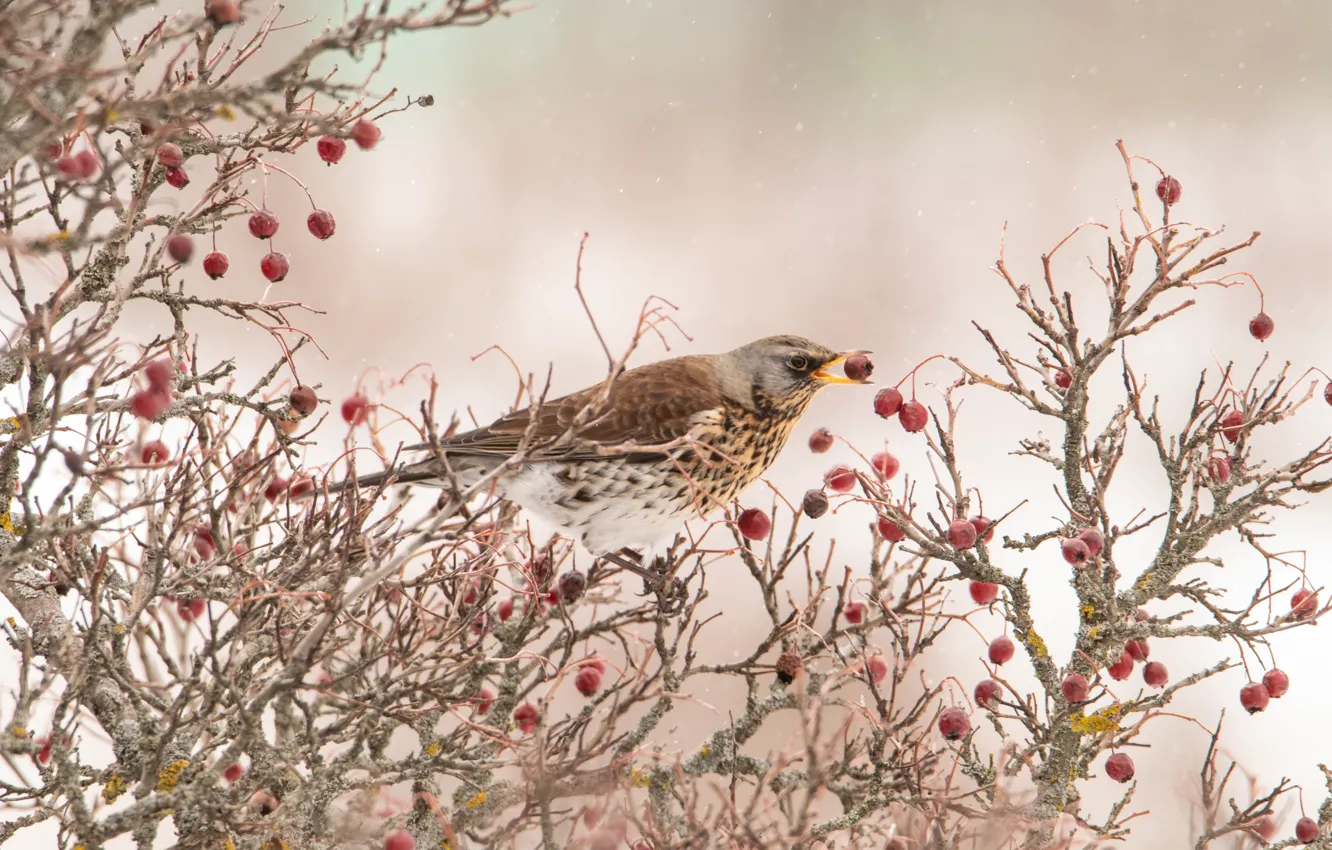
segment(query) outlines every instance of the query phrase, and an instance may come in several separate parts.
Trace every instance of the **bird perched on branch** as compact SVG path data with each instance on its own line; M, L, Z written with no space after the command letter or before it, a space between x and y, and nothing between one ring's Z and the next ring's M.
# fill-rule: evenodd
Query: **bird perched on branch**
M721 354L680 356L630 369L602 384L504 416L490 425L442 439L437 448L424 443L403 450L427 453L425 458L332 486L331 490L376 488L388 483L470 488L511 458L519 461L494 479L496 492L581 542L595 555L626 565L619 552L634 549L645 564L666 552L685 521L725 504L768 469L785 444L793 427L819 390L830 384L867 383L872 366L861 351L839 352L797 336L773 336ZM850 371L842 364L858 354ZM833 371L840 366L852 376Z

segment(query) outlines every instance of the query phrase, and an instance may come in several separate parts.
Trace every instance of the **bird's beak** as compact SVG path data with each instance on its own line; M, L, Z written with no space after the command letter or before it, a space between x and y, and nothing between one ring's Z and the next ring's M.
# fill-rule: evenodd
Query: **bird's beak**
M873 382L868 379L873 369L872 363L868 363L863 376L859 378L853 378L843 374L835 374L829 370L842 365L850 358L856 355L867 355L872 352L861 350L854 350L840 353L813 372L812 376L828 384L868 384Z

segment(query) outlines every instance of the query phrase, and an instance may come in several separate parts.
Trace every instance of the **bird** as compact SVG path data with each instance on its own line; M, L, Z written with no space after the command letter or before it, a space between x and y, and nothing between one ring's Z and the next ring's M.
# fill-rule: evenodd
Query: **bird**
M584 545L595 556L632 568L623 558L626 551L642 564L666 555L685 523L728 503L771 466L813 398L826 385L868 383L873 364L864 358L854 377L846 375L845 361L868 351L837 351L799 336L781 335L763 338L724 353L677 356L628 369L600 384L505 415L487 426L401 449L404 454L423 453L424 457L330 486L330 492L354 487L362 491L398 484L468 489L520 452L515 468L502 471L493 481L496 493Z

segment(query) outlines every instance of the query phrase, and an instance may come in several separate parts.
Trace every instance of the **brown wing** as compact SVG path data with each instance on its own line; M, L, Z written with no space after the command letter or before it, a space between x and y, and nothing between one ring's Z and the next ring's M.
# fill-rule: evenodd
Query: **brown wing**
M609 455L605 449L627 443L649 445L666 443L686 435L700 413L721 407L724 400L713 376L711 358L690 356L645 365L625 372L614 381L607 403L594 413L573 439L559 446L542 448L566 433L578 415L595 398L602 387L596 386L542 404L537 412L537 424L531 436L532 458L576 459ZM532 414L531 407L508 415L487 426L447 438L440 445L451 454L470 454L508 456L516 452L526 436ZM625 452L619 454L655 456L660 453ZM408 450L427 448L423 445Z

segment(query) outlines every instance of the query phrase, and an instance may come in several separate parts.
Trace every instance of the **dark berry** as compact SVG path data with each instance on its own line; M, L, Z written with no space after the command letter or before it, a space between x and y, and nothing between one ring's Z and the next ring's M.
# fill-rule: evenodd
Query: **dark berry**
M1061 681L1061 693L1069 703L1077 704L1087 701L1089 686L1085 677L1078 673L1070 673Z
M1071 374L1061 369L1055 371L1053 378L1055 384L1059 389L1067 390L1071 385Z
M165 443L160 440L153 440L143 445L140 454L141 463L148 465L157 465L165 463L170 460L170 452Z
M171 142L164 142L157 150L157 160L167 169L174 169L179 168L183 163L183 154L179 146Z
M880 535L889 543L896 543L906 538L905 531L899 526L891 521L886 517L880 516L877 521L877 529Z
M538 713L536 707L530 703L523 703L515 708L513 714L513 718L519 729L524 733L530 733L535 729Z
M866 611L866 607L863 603L857 602L851 602L846 605L842 612L844 617L849 624L857 625L864 621Z
M1114 753L1106 759L1105 768L1107 776L1113 780L1122 783L1130 781L1134 775L1134 765L1132 759L1125 753Z
M862 354L857 354L850 357L845 361L843 366L846 377L854 381L865 382L873 372L874 366L868 357Z
M788 650L780 655L776 663L776 674L779 681L784 684L790 684L803 667L800 654L793 650Z
M988 543L992 541L995 533L992 520L982 515L971 516L968 521L972 524L976 532L978 540Z
M959 740L970 731L970 721L966 712L958 707L950 707L941 712L938 722L938 728L943 737L951 741Z
M896 387L885 387L877 392L873 401L874 412L882 418L889 418L897 414L902 406L904 401L902 393Z
M826 428L819 428L810 435L808 443L810 451L817 454L823 453L829 450L832 446L835 440L834 435Z
M167 239L167 252L171 259L178 263L187 263L192 257L194 248L192 239L188 235L182 234L175 234Z
M362 393L357 392L345 399L341 405L341 415L345 422L354 426L361 425L367 420L369 404L367 399Z
M1242 412L1236 409L1232 409L1225 414L1220 420L1220 430L1223 436L1230 442L1236 442L1239 438L1242 430L1244 419Z
M856 485L856 474L850 467L843 465L837 465L824 474L825 485L834 492L841 493L849 492Z
M213 251L205 256L203 262L203 269L208 276L214 280L219 279L225 275L229 268L229 259L225 253L218 251Z
M1250 682L1241 689L1240 696L1241 704L1249 714L1253 714L1265 710L1270 700L1270 694L1265 686L1260 682Z
M755 541L766 539L771 529L771 521L765 512L756 508L750 508L743 511L738 518L736 523L741 535L747 539Z
M1293 594L1291 600L1291 614L1298 619L1308 619L1316 613L1319 607L1318 594L1309 588L1302 588Z
M1163 663L1159 661L1150 661L1144 665L1143 672L1143 678L1145 683L1151 687L1163 687L1168 680L1168 673L1167 669Z
M190 182L188 175L183 168L167 168L165 174L165 182L174 188L179 189L185 188Z
M581 572L575 569L564 573L559 576L556 587L560 601L567 605L575 602L582 597L587 587L587 579Z
M307 386L299 385L290 392L289 401L291 408L302 417L307 416L314 412L318 405L318 399L314 390Z
M1325 386L1323 394L1326 404L1332 405L1332 382L1330 382Z
M918 432L924 429L928 421L928 412L923 404L913 399L902 404L898 412L899 421L905 430L909 432Z
M1103 551L1104 545L1104 537L1100 531L1094 528L1085 528L1078 532L1077 538L1083 542L1087 547L1090 558L1096 558Z
M994 601L997 597L1000 589L998 584L971 580L969 587L969 593L974 602L979 605L987 605Z
M273 213L265 209L253 213L248 220L248 228L251 234L257 238L264 239L271 238L279 230L279 221Z
M973 547L976 543L977 535L976 529L968 519L956 519L949 526L947 532L947 538L950 544L956 549L965 549Z
M322 240L330 238L335 232L335 221L333 216L328 210L316 209L307 216L307 226L312 235Z
M1122 652L1119 660L1112 664L1106 669L1111 678L1117 681L1123 681L1128 679L1131 675L1134 669L1135 663L1133 656L1126 652Z
M371 150L376 146L381 136L381 130L370 120L362 117L352 127L351 134L356 144L363 150Z
M1064 558L1069 564L1080 566L1086 563L1090 556L1090 551L1088 545L1077 537L1064 539L1061 544L1061 550Z
M585 666L578 673L575 678L575 687L584 697L593 697L600 688L602 680L602 672L593 667Z
M879 477L885 480L890 480L897 474L900 469L900 462L891 454L885 451L877 453L871 457L871 466L875 471Z
M1002 693L1002 689L999 683L992 679L987 678L978 682L974 689L973 696L976 705L982 707L987 706L993 701L997 701Z
M346 149L346 142L342 139L328 134L319 138L317 142L317 152L321 159L328 164L336 164L344 156Z
M261 273L271 282L281 282L289 272L289 262L285 254L278 252L270 252L261 259L260 266Z
M990 661L997 665L1001 665L1012 659L1015 653L1015 644L1008 636L1001 636L994 639L990 644L988 650L988 656Z
M1171 206L1179 202L1182 194L1182 187L1179 181L1175 178L1171 176L1164 176L1158 182L1155 189L1157 197L1166 205Z
M1274 322L1272 318L1264 312L1260 312L1249 321L1249 330L1252 336L1261 341L1265 340L1270 337L1274 330Z
M826 495L819 489L810 489L805 494L802 503L802 509L805 515L813 519L817 519L827 512L829 505L829 501Z
M1263 677L1262 683L1271 698L1275 699L1280 698L1287 693L1289 686L1289 677L1284 671L1275 668L1266 672Z

